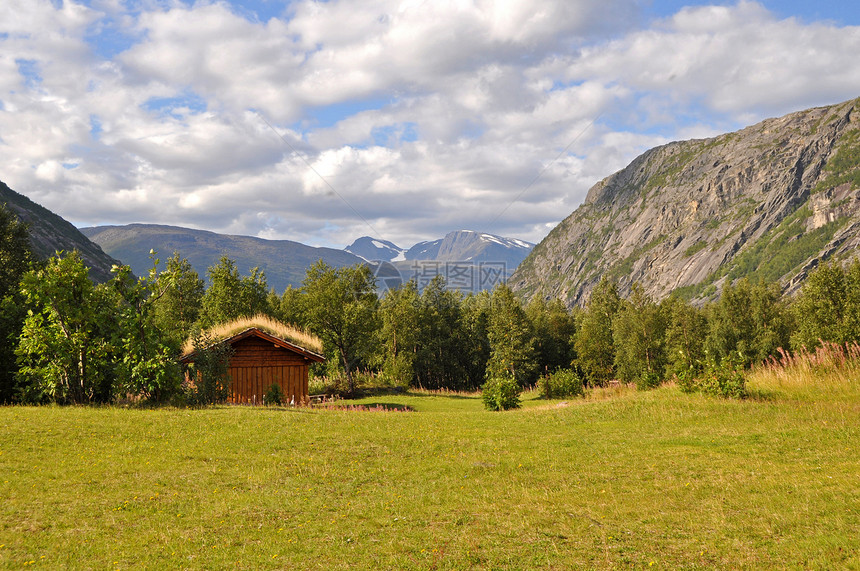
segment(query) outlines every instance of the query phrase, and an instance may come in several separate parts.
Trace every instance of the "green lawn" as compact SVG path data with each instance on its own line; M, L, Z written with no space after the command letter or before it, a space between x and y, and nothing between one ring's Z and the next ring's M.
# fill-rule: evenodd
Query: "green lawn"
M413 393L364 399L363 404L406 405L415 412L376 412L228 407L202 410L97 408L0 407L0 568L89 569L469 569L591 568L672 569L860 569L860 393L855 382L848 390L796 393L792 387L758 387L755 400L731 401L682 394L672 386L645 393L625 390L562 403L541 401L527 394L522 411L485 413L478 396Z

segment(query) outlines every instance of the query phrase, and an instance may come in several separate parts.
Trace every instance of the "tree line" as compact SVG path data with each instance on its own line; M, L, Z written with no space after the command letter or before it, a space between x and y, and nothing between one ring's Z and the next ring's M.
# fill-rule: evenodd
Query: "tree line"
M636 284L627 298L620 297L616 284L605 277L594 289L585 307L569 309L559 300L534 299L525 304L504 284L489 292L464 294L447 288L441 275L421 289L412 281L377 296L375 277L366 265L332 268L321 261L309 268L300 288L289 287L280 295L268 287L264 273L256 268L244 276L227 256L208 269L205 282L185 259L175 252L160 271L155 252L147 276L135 277L127 266L114 267L112 280L96 286L89 280L84 262L74 251L37 263L30 251L26 227L4 206L0 211L0 402L109 402L129 395L153 401L168 401L182 391L183 372L177 362L183 341L199 337L210 326L259 313L308 330L322 339L327 360L314 374L343 379L342 392L355 394L361 375L370 372L398 386L469 391L484 387L489 408L507 408L521 388L543 383L545 395L558 394L546 381L555 378L573 394L583 386L602 386L616 379L645 389L676 378L682 385L721 367L744 368L764 360L781 348L812 348L822 341L844 343L860 340L860 261L847 266L826 263L810 275L799 295L792 299L783 297L777 284L753 283L743 279L724 285L718 300L700 307L673 295L657 303Z

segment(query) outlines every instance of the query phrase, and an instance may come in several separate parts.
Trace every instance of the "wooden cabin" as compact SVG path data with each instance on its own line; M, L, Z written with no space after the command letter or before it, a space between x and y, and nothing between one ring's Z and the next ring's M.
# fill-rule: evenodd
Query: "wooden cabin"
M311 362L323 362L325 357L255 327L251 327L221 341L232 346L233 354L229 362L230 389L229 402L239 404L263 404L263 396L274 383L281 387L286 403L309 404L308 381L308 367ZM194 360L194 352L182 357L182 362L190 362Z

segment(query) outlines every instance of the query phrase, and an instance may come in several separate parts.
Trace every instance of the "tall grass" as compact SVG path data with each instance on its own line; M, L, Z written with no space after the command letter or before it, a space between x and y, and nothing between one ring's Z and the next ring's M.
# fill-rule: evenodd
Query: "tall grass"
M860 392L860 345L856 341L842 345L822 341L820 346L813 350L805 349L794 352L778 349L779 355L771 357L751 372L749 381L758 390L789 392L795 395L817 395L829 394L851 395Z

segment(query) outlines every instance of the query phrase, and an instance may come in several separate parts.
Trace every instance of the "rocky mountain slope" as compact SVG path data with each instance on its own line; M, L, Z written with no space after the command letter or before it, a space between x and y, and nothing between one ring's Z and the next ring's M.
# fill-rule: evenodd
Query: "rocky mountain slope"
M798 290L808 272L824 259L844 260L856 256L860 242L860 100L795 113L710 139L675 142L649 150L622 170L599 182L590 190L584 203L538 244L508 282L525 296L559 297L571 306L584 303L592 289L604 274L617 281L623 294L637 281L657 300L676 290L687 298L701 301L715 296L724 282L742 277L780 282L788 294Z
M90 270L90 278L98 282L104 282L111 278L110 268L118 261L105 253L99 246L91 241L69 222L21 194L11 189L4 183L0 182L0 203L5 203L17 214L20 219L29 224L30 239L33 251L39 258L45 259L52 256L58 251L70 252L76 249Z
M149 256L150 249L155 249L163 263L175 250L188 260L204 280L208 268L217 264L221 256L226 255L235 261L240 272L246 273L253 267L258 267L264 271L269 285L280 294L288 285L299 286L305 277L307 268L321 259L331 266L339 267L362 263L362 259L346 251L328 248L318 248L287 240L268 240L245 236L224 235L211 232L177 227L147 224L133 224L124 226L101 226L80 229L83 233L109 253L131 266L133 272L139 275L145 275L151 267Z

